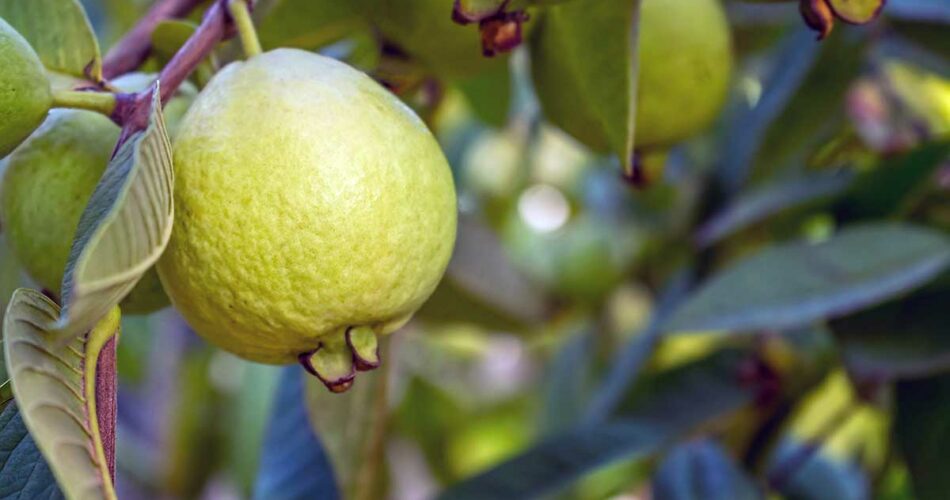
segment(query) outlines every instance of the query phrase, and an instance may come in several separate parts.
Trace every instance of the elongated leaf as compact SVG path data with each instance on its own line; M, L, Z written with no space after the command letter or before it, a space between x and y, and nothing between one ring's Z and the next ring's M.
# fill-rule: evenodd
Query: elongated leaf
M99 82L102 78L102 62L97 39L85 11L78 0L0 0L0 15L29 41L43 63L49 70Z
M61 487L69 498L116 498L99 432L95 399L95 373L99 353L107 340L117 333L119 326L119 315L117 307L86 336L75 338L65 344L57 341L55 334L46 328L58 319L59 307L38 291L20 288L14 294L4 319L5 359L12 379L15 398L27 427Z
M950 477L947 473L947 465L950 461L950 375L945 374L936 378L903 382L897 385L896 418L894 426L895 438L909 469L914 492L919 500L936 500L945 498L950 488Z
M731 352L726 352L677 371L657 381L658 390L638 398L614 421L579 426L544 440L524 453L488 471L449 488L439 496L441 500L535 498L555 492L593 470L619 460L645 457L687 434L721 419L744 407L751 399L751 391L740 386L736 374L742 358Z
M805 324L831 316L838 316L876 303L925 283L950 264L950 239L937 232L902 224L883 223L850 228L822 243L814 244L799 242L771 247L739 262L715 276L702 286L675 312L664 329L670 332L713 330L752 331L763 329L783 329Z
M76 237L72 246L63 281L63 313L56 327L64 338L70 338L88 330L127 295L146 271L158 260L170 237L173 218L173 174L170 145L159 102L158 84L153 88L153 103L147 129L134 135L120 147L109 164L80 219Z
M372 498L380 496L380 492L365 490L370 487L361 476L374 468L381 468L383 437L382 430L386 424L387 404L387 371L383 368L362 375L352 388L342 394L331 393L314 377L307 377L305 398L312 427L322 439L327 454L336 472L344 498ZM385 350L382 355L386 357Z
M287 500L320 498L329 500L341 497L329 461L320 441L313 431L305 404L303 373L298 366L284 367L273 406L272 415L266 432L254 495L255 499L266 499L279 498Z
M13 401L0 411L0 498L24 498L40 500L62 499L63 495L57 486L53 474L29 433L15 403Z
M712 217L697 231L695 239L702 246L711 245L738 231L785 209L817 199L829 197L841 192L849 186L853 176L848 172L833 172L806 175L792 180L783 180L741 195L730 205Z
M735 192L745 183L750 173L755 156L759 151L770 127L798 90L814 64L818 54L819 46L813 43L814 34L806 28L801 28L786 36L774 49L772 70L763 83L765 91L752 108L735 114L731 118L725 140L724 162L721 167L721 175L724 185L731 191Z
M532 47L532 67L538 92L549 119L594 149L607 149L619 156L625 167L629 168L633 155L636 114L636 88L638 69L639 0L578 0L551 7L546 11L540 33Z
M264 9L254 15L260 20L258 30L261 42L265 49L280 47L294 47L310 50L314 50L341 39L358 30L367 28L365 19L360 16L355 6L357 2L332 0L274 0Z
M869 493L870 485L867 475L857 464L833 459L821 453L810 454L809 459L794 470L792 474L778 489L789 498L805 500L864 500L872 497ZM778 468L785 461L793 458L797 454L802 453L802 448L813 444L802 443L791 439L786 439L779 446L771 465Z
M719 444L710 440L703 440L683 444L673 449L660 465L653 479L652 497L657 500L716 500L747 500L764 498L750 478L744 474L734 461Z
M933 375L950 369L950 335L947 328L950 322L950 287L928 287L906 298L889 302L873 309L834 321L831 326L839 340L841 352L850 372L860 379L887 380L897 378L914 378Z

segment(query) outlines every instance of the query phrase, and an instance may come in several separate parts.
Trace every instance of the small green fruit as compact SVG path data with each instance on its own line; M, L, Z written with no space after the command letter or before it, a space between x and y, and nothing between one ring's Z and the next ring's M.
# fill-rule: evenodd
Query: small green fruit
M76 110L53 110L44 124L11 154L5 161L7 167L0 192L3 226L13 251L30 276L42 286L60 295L63 276L80 217L108 163L120 129L107 118L95 112ZM151 312L168 304L154 270L149 270L122 304L123 311L135 314Z
M215 345L255 362L281 364L308 359L304 364L334 390L346 389L356 369L372 368L376 334L386 334L403 325L435 289L448 262L456 233L456 201L452 177L445 157L424 123L394 96L364 74L336 60L296 49L278 49L227 66L204 88L184 118L174 146L176 216L171 240L158 265L160 277L176 308L197 332Z
M727 20L719 0L643 0L641 4L639 43L639 77L637 83L635 143L638 149L655 149L671 145L701 131L714 119L725 99L732 70L731 37ZM599 120L591 115L569 65L560 48L562 35L557 28L556 23L584 22L576 19L554 19L553 14L543 20L533 44L532 71L540 102L547 118L584 144L597 151L607 151L608 144L607 136ZM619 8L633 8L633 2L615 1ZM618 12L618 22L626 16Z
M27 41L12 27L0 17L0 86L0 157L7 155L40 125L52 104L52 95L49 82L42 64L37 55Z

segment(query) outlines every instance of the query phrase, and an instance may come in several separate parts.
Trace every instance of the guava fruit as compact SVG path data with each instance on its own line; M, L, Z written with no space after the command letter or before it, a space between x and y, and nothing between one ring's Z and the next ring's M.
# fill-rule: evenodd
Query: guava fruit
M52 104L52 95L49 81L44 68L39 58L27 41L7 22L0 18L0 82L0 157L5 156L32 133L42 122Z
M279 365L299 360L333 390L343 390L350 385L356 370L376 365L376 335L389 333L403 325L431 294L444 272L454 244L457 211L454 187L448 164L432 134L408 107L366 75L334 59L295 49L276 49L227 66L208 83L184 117L174 147L176 217L171 239L158 265L159 275L174 305L197 332L213 344L252 361Z
M700 131L712 122L725 99L733 65L730 31L724 11L718 0L642 0L639 29L639 76L636 86L636 111L635 144L638 149L661 149L684 139ZM591 112L570 60L564 56L562 31L559 24L585 22L578 18L561 15L554 6L543 18L532 41L532 72L536 90L546 118L592 149L605 152L609 145L604 126ZM618 9L633 8L633 1L614 1ZM617 22L622 22L627 17L618 11ZM618 71L625 65L618 63Z
M4 161L7 165L0 193L0 205L4 230L8 235L8 243L28 274L40 285L60 296L63 276L80 217L109 161L111 153L119 135L119 128L108 118L92 111L56 109L50 112L48 119ZM121 305L123 311L134 314L151 312L168 304L154 270L149 270Z
M120 131L109 118L91 111L56 109L40 127L4 161L6 168L0 196L0 213L10 246L30 276L40 285L59 295L67 261L80 217L108 163ZM132 314L147 314L170 304L155 271L151 268L121 303L122 312ZM184 84L165 107L165 117L168 133L172 135L195 94L193 86ZM136 92L144 89L154 81L154 75L143 73L130 73L112 80L111 85L123 92Z

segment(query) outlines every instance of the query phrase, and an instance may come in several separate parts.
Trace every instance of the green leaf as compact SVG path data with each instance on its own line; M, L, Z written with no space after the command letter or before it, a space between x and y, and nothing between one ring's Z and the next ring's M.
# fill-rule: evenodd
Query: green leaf
M262 45L266 49L281 47L294 47L309 50L313 50L337 41L357 31L366 29L366 23L353 5L357 2L333 0L273 0L266 10L254 14L259 19L257 31Z
M785 439L779 446L770 465L775 468L790 460L796 460L796 455L809 452L810 458L798 466L784 484L778 485L778 490L788 498L799 500L865 500L872 497L869 493L870 486L867 475L857 464L833 459L822 452L815 453L804 448L816 445L812 443L802 443L792 439Z
M0 498L25 498L38 500L45 499L63 499L63 494L57 486L53 474L30 435L18 410L16 403L12 402L0 411Z
M84 9L78 0L0 0L0 15L29 41L43 63L49 70L99 82L102 78L102 62L97 39Z
M733 265L707 281L674 313L664 329L669 332L713 330L752 331L763 329L782 329L802 325L831 316L839 316L876 303L925 283L936 275L950 263L950 240L943 234L913 226L891 223L850 227L822 243L797 242L770 247Z
M283 369L266 434L253 499L287 498L292 499L317 498L334 500L340 497L331 466L321 443L311 427L305 402L303 372L298 366L290 366ZM327 390L320 388L323 393Z
M763 498L753 481L748 477L720 445L714 441L708 439L679 445L670 452L661 463L653 478L652 491L653 497L665 500L691 500L695 499L722 500L749 500Z
M834 321L831 326L839 340L841 352L850 372L859 380L890 380L896 378L914 378L941 373L950 369L950 336L946 330L950 322L950 287L944 285L928 287L904 299L893 301L870 310Z
M185 43L196 30L197 25L190 21L174 19L162 21L156 25L151 35L152 52L159 60L162 64L166 64Z
M136 133L120 146L104 173L81 217L67 265L63 283L63 313L56 327L62 337L71 338L88 330L127 295L146 271L158 260L170 237L173 215L173 174L170 143L167 135L159 101L159 91L156 83L153 92L152 108L147 129Z
M733 352L724 352L665 375L655 382L658 390L643 394L616 420L592 425L582 425L545 439L522 454L494 468L451 487L440 495L441 500L533 498L555 492L588 473L616 461L644 457L654 453L690 433L719 421L741 409L751 400L751 391L740 386L737 375L740 364L744 358Z
M321 439L339 483L343 498L378 498L382 493L378 491L364 491L370 484L364 484L366 473L374 468L381 471L383 454L383 429L387 407L387 373L385 369L363 373L347 392L340 394L331 393L316 380L311 377L306 378L304 399L311 427Z
M896 396L896 416L893 428L896 442L907 464L916 498L923 500L943 500L950 489L950 474L947 474L947 465L950 461L950 375L944 374L937 378L902 382L897 385Z
M552 7L546 11L532 47L532 69L539 93L550 119L594 149L608 149L619 156L626 169L630 168L633 157L638 59L637 53L640 0L577 0Z
M60 486L69 498L116 498L99 433L95 397L95 376L98 357L103 346L119 329L119 308L114 308L87 336L74 338L63 345L47 327L57 321L60 308L40 292L24 288L16 291L7 310L3 325L6 363L12 379L15 398L30 434L50 466Z
M696 231L695 240L703 247L711 245L747 227L763 220L783 210L822 198L828 198L845 190L850 185L853 176L847 171L808 174L789 179L783 179L754 189L740 195L728 206L713 216Z

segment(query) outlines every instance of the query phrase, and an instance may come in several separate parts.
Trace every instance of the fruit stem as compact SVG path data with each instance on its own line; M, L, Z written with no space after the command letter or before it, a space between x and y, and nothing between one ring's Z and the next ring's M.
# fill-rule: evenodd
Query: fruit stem
M53 92L53 107L62 108L68 108L88 110L97 112L107 116L111 115L116 106L116 96L110 92L90 91L58 90Z
M151 35L157 25L164 20L183 17L193 10L202 0L157 0L144 17L109 50L103 61L103 75L107 80L137 69L148 57L151 47Z
M263 52L250 15L248 0L229 0L228 9L230 15L235 24L246 57L250 58Z

